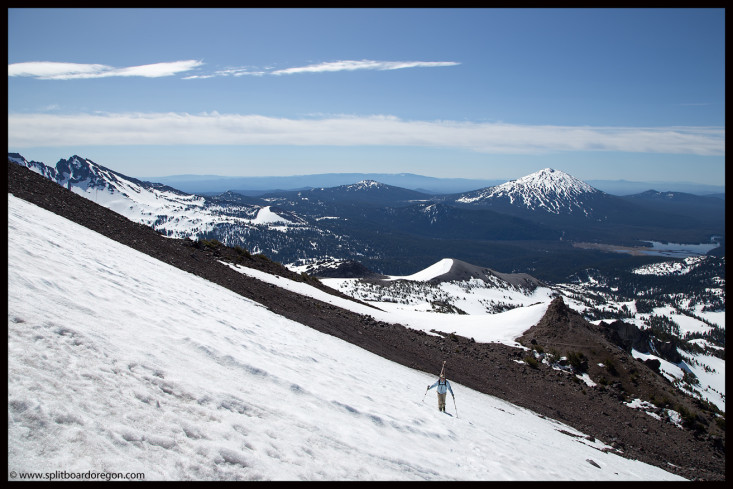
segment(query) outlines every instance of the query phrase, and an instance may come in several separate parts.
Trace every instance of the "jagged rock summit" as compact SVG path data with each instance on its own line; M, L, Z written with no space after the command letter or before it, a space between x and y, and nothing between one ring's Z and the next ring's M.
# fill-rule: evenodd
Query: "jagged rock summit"
M74 155L67 159L60 159L54 167L35 161L28 161L21 155L17 153L8 153L8 160L26 167L66 188L81 194L88 193L92 190L105 190L111 193L118 192L124 196L131 192L138 193L145 191L163 191L180 196L188 195L178 190L158 183L145 182L110 169L89 159Z

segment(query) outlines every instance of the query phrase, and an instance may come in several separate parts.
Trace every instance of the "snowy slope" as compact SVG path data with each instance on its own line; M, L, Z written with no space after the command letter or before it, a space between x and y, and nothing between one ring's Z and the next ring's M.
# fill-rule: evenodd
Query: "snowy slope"
M453 265L453 260L448 258L439 261L425 269L409 276L399 277L392 277L391 280L399 280L428 281L432 279L448 273Z
M89 230L9 195L8 200L8 472L141 472L147 480L197 479L338 480L569 480L671 480L680 478L655 467L599 451L602 442L563 434L560 430L581 435L574 429L454 383L458 412L449 400L453 417L437 412L433 393L422 403L425 387L435 378L388 361L342 341L276 315L252 301L105 238Z

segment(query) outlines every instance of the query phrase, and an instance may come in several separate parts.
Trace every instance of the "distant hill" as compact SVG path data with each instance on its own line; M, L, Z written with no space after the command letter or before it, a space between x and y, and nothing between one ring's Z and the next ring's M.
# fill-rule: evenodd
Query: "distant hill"
M374 204L382 206L408 203L414 201L422 201L430 199L431 195L428 194L371 180L363 180L352 184L323 188L314 188L297 191L270 192L260 196L264 199L274 198L296 200L308 200L330 202L348 202L368 204Z
M209 194L233 191L246 195L254 196L278 190L305 190L315 188L327 188L353 184L366 180L371 180L420 192L436 194L461 192L492 185L501 184L502 180L456 178L438 178L406 173L391 174L379 173L330 173L320 174L287 176L231 177L212 175L180 175L157 177L151 179L190 193Z
M689 182L671 182L653 181L645 182L622 180L586 180L587 183L598 189L613 195L623 196L637 194L652 189L659 189L666 192L680 192L689 193L702 196L709 196L713 195L724 196L725 190L725 185L712 185L700 184Z

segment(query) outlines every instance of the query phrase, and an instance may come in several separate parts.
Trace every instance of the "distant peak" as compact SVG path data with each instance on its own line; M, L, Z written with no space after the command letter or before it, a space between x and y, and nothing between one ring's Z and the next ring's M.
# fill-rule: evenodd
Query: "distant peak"
M571 212L575 209L587 215L593 210L585 206L584 199L591 194L597 195L603 193L590 185L562 171L551 168L546 168L536 172L500 185L465 194L457 201L463 203L484 202L499 199L506 201L513 205L520 205L532 210L541 209L555 214Z
M379 182L370 179L366 179L351 185L348 185L347 188L357 190L365 189L380 188L386 186Z

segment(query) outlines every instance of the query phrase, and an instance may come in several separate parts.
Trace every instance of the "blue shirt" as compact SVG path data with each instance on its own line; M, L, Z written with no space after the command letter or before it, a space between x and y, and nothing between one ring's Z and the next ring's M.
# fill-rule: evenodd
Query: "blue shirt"
M449 381L445 380L443 384L442 382L441 384L440 379L437 381L431 386L427 389L429 390L437 386L437 392L440 394L445 394L449 389L452 396L453 395L454 395L451 387Z

